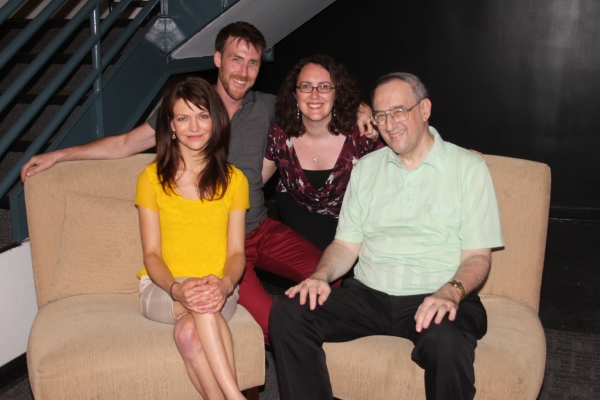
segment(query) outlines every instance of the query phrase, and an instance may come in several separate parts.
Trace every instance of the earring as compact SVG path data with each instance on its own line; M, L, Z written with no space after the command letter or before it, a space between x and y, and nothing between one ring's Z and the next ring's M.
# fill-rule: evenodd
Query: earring
M333 108L332 113L333 113L333 117L337 116L336 115L335 112L335 108Z
M174 131L171 136L172 140L175 140L176 139L176 135Z
M300 117L300 111L298 105L297 106L297 118L299 121Z

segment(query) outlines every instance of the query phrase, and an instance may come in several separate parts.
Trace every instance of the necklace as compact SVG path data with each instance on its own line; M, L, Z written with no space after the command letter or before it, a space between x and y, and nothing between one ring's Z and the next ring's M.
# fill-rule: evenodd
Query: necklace
M318 162L319 160L319 158L317 157L313 157L312 160L314 162Z

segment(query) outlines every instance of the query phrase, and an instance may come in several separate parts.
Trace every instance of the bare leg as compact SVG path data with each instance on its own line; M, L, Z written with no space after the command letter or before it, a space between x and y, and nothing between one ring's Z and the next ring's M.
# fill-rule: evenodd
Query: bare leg
M224 400L225 398L219 386L212 373L201 344L198 335L193 317L189 314L181 317L174 327L174 337L176 345L182 357L191 381L194 386L205 400Z
M227 400L237 399L241 400L245 399L238 388L235 369L232 340L228 325L220 313L212 314L202 314L192 313L192 317L196 323L197 332L207 361L213 376L221 390Z

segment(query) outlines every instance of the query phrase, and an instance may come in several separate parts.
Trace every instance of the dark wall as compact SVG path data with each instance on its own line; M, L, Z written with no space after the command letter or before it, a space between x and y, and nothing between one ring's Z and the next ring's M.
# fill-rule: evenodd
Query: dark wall
M600 31L600 2L596 0L526 0L483 1L477 0L449 1L338 0L275 47L275 62L263 65L257 86L260 90L275 93L287 69L301 57L315 53L329 54L341 61L358 77L365 94L370 94L371 85L377 77L392 71L406 71L418 75L428 87L433 105L431 125L436 127L445 140L486 153L529 159L549 164L552 170L552 203L553 207L594 208L600 211L600 110Z

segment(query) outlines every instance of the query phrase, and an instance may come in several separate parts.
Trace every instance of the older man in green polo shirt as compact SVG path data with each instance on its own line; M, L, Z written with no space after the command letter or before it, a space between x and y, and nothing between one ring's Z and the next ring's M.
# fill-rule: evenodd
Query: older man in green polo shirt
M425 370L425 386L427 399L471 399L475 396L473 360L476 343L487 331L487 316L476 290L485 280L489 272L492 248L503 246L498 207L490 175L484 160L477 155L442 140L437 131L427 124L432 109L425 87L416 76L405 73L393 73L378 79L373 96L373 121L388 146L362 158L353 170L342 208L335 240L326 250L312 276L286 292L287 296L277 300L271 311L270 332L275 351L282 399L334 399L321 344L327 341L346 341L369 335L392 335L410 339L415 345L411 358ZM328 283L344 275L353 265L358 256L354 279L347 280L342 288L332 290Z

